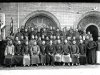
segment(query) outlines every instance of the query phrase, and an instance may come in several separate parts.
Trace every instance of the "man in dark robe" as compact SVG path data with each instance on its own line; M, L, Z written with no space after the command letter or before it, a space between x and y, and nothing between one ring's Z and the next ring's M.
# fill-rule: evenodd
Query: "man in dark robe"
M25 43L22 49L23 60L22 58L23 61L23 65L26 66L26 65L30 66L30 54L31 56L30 48L28 44L28 41L25 41Z
M42 65L45 65L46 63L46 48L45 41L42 41L42 43L40 47L40 61Z
M21 26L20 32L23 34L24 32L24 26Z
M78 65L79 63L79 49L78 45L77 45L75 40L73 40L73 44L71 46L71 51L72 61L72 65L75 65L73 64Z
M67 65L70 66L70 64L72 61L71 56L70 58L71 54L70 56L71 52L71 47L66 39L64 40L63 49L62 62L64 62L63 66L64 64L65 66L65 63L69 64Z
M54 67L54 63L55 59L54 61L55 50L55 46L53 44L52 40L50 40L50 44L47 46L46 47L46 61L48 65L53 65Z
M97 45L95 41L93 41L93 38L90 38L90 40L87 45L88 51L87 52L87 56L88 64L95 64L96 62L96 49Z
M13 58L14 58L14 65L22 65L23 61L22 50L22 48L21 41L18 41L18 44L15 45L15 54Z
M100 37L99 35L97 42L96 40L97 46L97 53L96 51L97 55L97 58L96 63L99 64L100 64Z
M31 28L31 32L30 30L28 37L29 35L29 40L31 40L32 35L35 35L34 30L34 28Z
M79 60L81 65L83 65L87 64L86 51L86 47L84 43L83 45L83 40L80 40L79 49L80 56Z
M24 35L20 32L20 28L18 28L18 30L16 31L18 31L15 36L15 39L17 36L19 40L22 38L20 37Z
M29 36L28 29L25 29L24 34L23 32L24 38Z
M3 66L4 64L4 56L5 58L4 53L7 43L7 40L3 40L1 41L0 42L0 65Z
M56 46L56 53L55 58L55 62L58 62L59 64L60 65L62 61L63 48L62 43L61 45L61 40L58 40Z

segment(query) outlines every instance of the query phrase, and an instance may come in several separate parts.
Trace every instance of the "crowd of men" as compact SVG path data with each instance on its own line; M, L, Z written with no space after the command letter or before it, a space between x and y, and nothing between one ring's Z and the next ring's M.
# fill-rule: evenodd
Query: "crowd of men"
M4 52L4 57L2 57L2 63L5 65L26 65L31 66L36 65L38 66L39 64L46 65L54 65L52 66L59 65L69 65L67 66L74 65L79 65L92 64L96 64L96 51L98 50L98 46L97 41L93 41L92 33L91 35L89 31L87 34L81 30L77 29L74 30L72 29L62 31L58 28L50 26L49 28L40 28L42 29L36 28L32 28L28 29L23 27L19 28L18 27L18 31L15 35L13 39L11 37L7 37L7 45L2 49L6 49L2 52ZM99 39L100 41L100 38Z

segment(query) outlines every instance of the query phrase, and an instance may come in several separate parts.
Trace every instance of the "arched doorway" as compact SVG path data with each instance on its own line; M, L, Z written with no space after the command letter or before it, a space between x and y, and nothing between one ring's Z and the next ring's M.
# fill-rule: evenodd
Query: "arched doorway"
M51 13L47 11L42 10L39 10L35 11L26 16L23 22L22 21L22 25L24 25L26 27L36 27L36 26L40 28L42 27L42 28L47 26L51 27L49 26L53 26L57 28L61 29L60 24L57 18Z
M100 12L98 11L92 11L88 12L82 15L82 16L78 21L77 26L78 30L79 28L84 31L86 32L90 31L93 37L94 41L97 41L98 36L100 36L99 34L100 30L99 27L100 29Z
M98 29L95 25L91 25L86 28L86 33L89 31L92 35L94 41L97 41L98 37Z

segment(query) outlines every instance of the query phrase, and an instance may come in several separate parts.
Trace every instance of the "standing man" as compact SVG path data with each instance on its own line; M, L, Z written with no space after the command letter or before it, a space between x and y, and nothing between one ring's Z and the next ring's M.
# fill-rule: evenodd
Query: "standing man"
M88 64L95 64L96 62L96 49L97 45L96 42L93 41L93 38L90 38L90 40L87 45L88 51L87 52L87 56Z
M18 28L17 33L16 32L15 39L17 36L19 40L21 40L21 36L22 36L24 35L20 32L20 28Z
M97 55L97 58L96 63L100 64L100 36L98 37L97 46L97 53L96 51Z
M42 45L40 47L40 60L42 65L45 65L46 63L46 48L45 41L42 41Z
M83 65L87 64L86 51L86 47L84 43L83 45L83 40L80 40L79 49L80 58L79 59L81 65Z

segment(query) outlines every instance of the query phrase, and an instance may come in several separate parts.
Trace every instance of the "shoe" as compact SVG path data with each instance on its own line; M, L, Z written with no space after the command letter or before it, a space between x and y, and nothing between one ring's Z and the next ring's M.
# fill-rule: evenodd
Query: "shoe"
M70 66L70 63L68 63L68 66Z
M38 64L35 65L38 66Z
M65 66L65 63L62 65Z
M45 67L45 64L44 65Z

